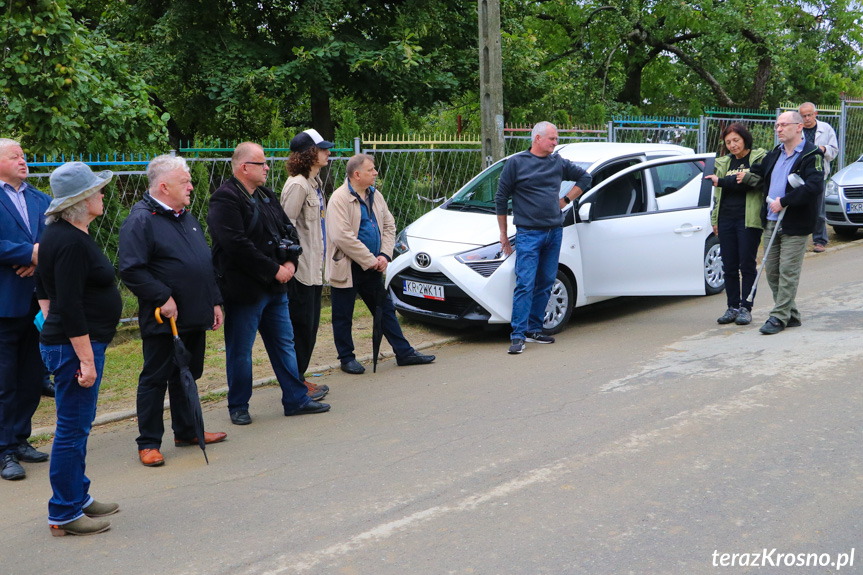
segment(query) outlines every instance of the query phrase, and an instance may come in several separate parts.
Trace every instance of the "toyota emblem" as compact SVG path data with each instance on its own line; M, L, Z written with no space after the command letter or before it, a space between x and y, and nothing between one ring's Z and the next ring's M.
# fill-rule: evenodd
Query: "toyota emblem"
M417 264L420 268L428 268L431 262L431 258L426 252L421 252L416 255L415 260Z

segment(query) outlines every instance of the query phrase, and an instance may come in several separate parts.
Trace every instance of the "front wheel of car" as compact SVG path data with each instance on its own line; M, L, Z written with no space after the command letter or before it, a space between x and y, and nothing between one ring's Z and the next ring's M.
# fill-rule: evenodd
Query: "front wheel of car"
M562 271L558 269L556 278L551 290L550 298L546 307L543 324L543 331L547 334L555 334L561 332L567 324L570 319L575 304L576 294L573 283L567 275Z
M853 226L832 226L834 231L838 237L848 239L855 237L857 233L858 228Z
M717 236L711 235L707 240L705 245L704 268L705 291L707 295L713 295L723 291L725 284L724 272L722 263L719 240Z

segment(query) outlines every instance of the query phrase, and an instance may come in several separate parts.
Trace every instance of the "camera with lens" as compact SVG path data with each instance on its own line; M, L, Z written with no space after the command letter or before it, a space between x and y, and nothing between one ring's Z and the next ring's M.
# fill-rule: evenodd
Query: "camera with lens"
M280 264L283 264L290 261L296 264L299 257L303 252L296 229L291 225L285 225L282 230L281 237L277 237L276 248L276 257Z

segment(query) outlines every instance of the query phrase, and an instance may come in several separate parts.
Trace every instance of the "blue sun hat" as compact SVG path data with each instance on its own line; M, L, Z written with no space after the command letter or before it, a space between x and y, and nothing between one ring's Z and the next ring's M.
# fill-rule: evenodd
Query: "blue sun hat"
M49 179L51 188L54 198L45 214L50 215L60 212L86 199L96 193L112 179L113 173L107 170L95 174L86 163L76 161L63 164L52 173Z

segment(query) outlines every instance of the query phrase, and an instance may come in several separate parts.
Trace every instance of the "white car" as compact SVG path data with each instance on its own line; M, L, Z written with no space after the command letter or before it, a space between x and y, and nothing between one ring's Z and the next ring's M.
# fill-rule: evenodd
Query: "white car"
M836 234L842 237L852 237L856 234L858 227L863 227L863 155L858 160L841 170L831 177L827 183L825 191L825 204L827 223L832 226Z
M675 145L599 143L579 143L557 146L556 152L586 168L593 178L592 187L566 210L558 273L545 314L544 329L553 334L564 328L574 308L617 296L648 295L692 295L717 293L725 288L718 243L710 222L712 191L709 180L703 180L703 170L713 173L713 154L694 155L691 149ZM400 233L395 244L398 256L388 267L386 281L396 307L403 315L428 322L456 326L510 323L515 280L514 258L502 255L494 199L505 158L486 169L440 206L417 220ZM563 182L560 195L571 189L573 182ZM510 212L508 229L515 233Z

